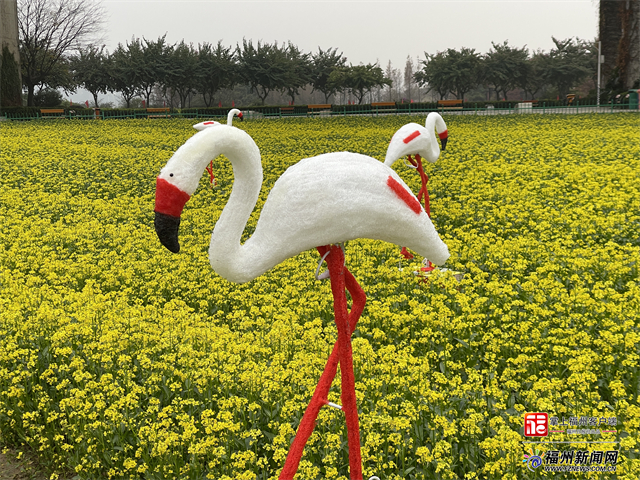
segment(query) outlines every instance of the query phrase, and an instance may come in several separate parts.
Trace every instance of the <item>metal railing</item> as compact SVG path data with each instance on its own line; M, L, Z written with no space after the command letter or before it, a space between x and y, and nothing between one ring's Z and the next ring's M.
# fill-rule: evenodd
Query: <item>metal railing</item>
M589 113L640 112L636 103L611 103L597 105L576 103L567 105L548 104L544 102L511 102L506 105L477 104L467 103L459 107L436 107L408 103L402 104L398 103L394 109L389 106L380 107L368 104L362 105L332 105L330 109L320 110L303 107L248 107L242 110L246 119L306 117L327 117L355 115L360 116L378 116L411 114L427 114L434 111L444 115L494 115L517 114L568 114ZM36 111L26 114L18 114L4 113L4 119L17 121L44 120L50 121L66 119L77 120L110 119L156 119L177 118L206 119L226 120L226 114L213 114L208 110L189 109L188 111L172 110L166 115L155 115L143 110L104 110L87 114L76 113L71 110L54 116L49 116Z

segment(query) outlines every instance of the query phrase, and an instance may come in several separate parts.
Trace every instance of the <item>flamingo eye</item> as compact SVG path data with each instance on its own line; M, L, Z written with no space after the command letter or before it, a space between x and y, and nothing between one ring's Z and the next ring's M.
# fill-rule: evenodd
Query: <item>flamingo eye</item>
M173 177L175 175L172 173L170 173L170 177Z

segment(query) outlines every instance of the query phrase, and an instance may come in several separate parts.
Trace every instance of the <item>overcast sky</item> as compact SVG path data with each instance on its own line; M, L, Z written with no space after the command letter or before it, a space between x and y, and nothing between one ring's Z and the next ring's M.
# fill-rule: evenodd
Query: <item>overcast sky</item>
M561 39L572 37L594 39L597 35L597 0L551 1L538 0L476 1L425 1L346 1L186 0L101 0L107 14L105 42L109 51L135 36L155 39L166 33L169 42L185 41L195 45L207 41L215 44L219 39L226 45L241 44L243 38L268 42L291 41L306 52L315 52L319 48L338 47L352 64L379 62L384 69L390 59L395 68L403 69L407 56L424 58L424 52L433 53L450 48L470 47L483 54L490 50L492 41L498 43L508 40L510 45L548 51L553 47L552 36Z

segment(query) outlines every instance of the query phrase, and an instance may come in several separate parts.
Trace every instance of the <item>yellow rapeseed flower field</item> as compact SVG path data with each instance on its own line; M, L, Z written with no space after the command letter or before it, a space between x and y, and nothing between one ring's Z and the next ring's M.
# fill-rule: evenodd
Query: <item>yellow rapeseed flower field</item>
M53 474L71 471L81 479L276 479L296 430L336 336L329 283L313 280L319 255L313 251L302 253L248 284L232 285L211 271L207 256L210 233L229 196L233 181L230 163L220 157L214 164L218 187L209 188L207 174L182 215L180 255L170 254L157 240L153 226L155 176L174 151L194 133L189 120L51 121L0 124L0 434L3 444L35 449ZM637 480L640 476L640 116L630 113L605 115L446 117L450 134L446 155L427 167L433 222L452 252L447 267L466 273L460 284L446 271L422 283L413 274L422 259L402 260L399 247L376 241L348 242L347 264L369 296L353 342L364 473L386 479L432 479L611 478ZM262 153L265 180L258 205L244 233L249 237L271 186L286 168L302 158L331 151L350 150L383 159L390 137L403 124L425 118L394 116L379 118L292 119L277 121L248 121L238 125L254 138ZM559 419L578 417L615 418L617 424L601 436L556 434L553 441L612 441L600 450L619 450L616 474L531 473L521 461L532 446L523 433L524 413L541 411ZM348 468L343 412L322 409L299 470L299 478L346 479ZM540 451L593 449L576 443L534 444ZM419 176L398 162L394 168L417 193ZM329 397L339 403L339 375Z

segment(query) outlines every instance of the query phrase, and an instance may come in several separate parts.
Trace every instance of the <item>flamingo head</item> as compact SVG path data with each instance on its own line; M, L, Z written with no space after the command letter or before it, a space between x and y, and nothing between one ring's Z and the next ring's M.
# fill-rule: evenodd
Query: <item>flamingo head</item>
M448 138L448 130L446 124L441 116L436 112L431 112L427 117L425 124L426 128L429 129L429 124L431 124L431 119L433 119L433 123L435 124L435 128L442 145L442 151L445 151Z
M182 209L191 196L170 182L159 176L156 181L155 217L154 224L156 232L161 243L169 250L174 253L178 253L180 249L178 234Z
M242 112L238 109L234 108L228 112L227 121L227 125L231 126L233 117L236 116L242 121L244 120Z
M155 210L155 216L154 225L161 243L172 252L178 253L180 249L178 238L178 232L182 210L197 188L202 174L203 167L212 157L203 144L204 139L212 137L216 134L211 127L216 126L220 128L224 127L216 121L215 124L204 126L202 131L196 134L177 150L162 169L156 181Z

